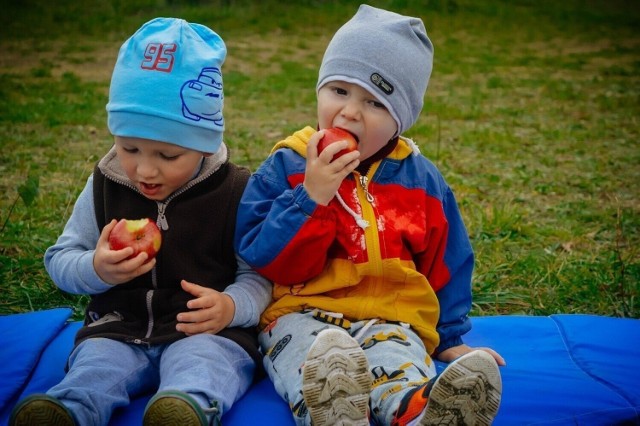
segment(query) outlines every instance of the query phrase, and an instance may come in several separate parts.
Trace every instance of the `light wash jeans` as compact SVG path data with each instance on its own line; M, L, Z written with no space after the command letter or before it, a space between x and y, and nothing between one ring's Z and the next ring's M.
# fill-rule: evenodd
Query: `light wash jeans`
M77 425L107 425L114 409L128 405L131 397L147 392L171 390L181 391L189 394L204 408L211 408L211 401L217 401L221 413L229 409L233 403L243 395L252 383L255 364L249 355L236 343L226 338L209 334L201 334L187 337L170 344L147 347L104 338L91 338L84 341L73 351L69 359L70 369L62 381L46 393L58 399L72 412Z
M408 409L413 409L423 401L420 394L430 379L436 376L436 368L418 335L407 326L381 321L366 321L350 322L343 319L336 319L336 314L314 311L284 315L265 328L259 335L259 341L264 354L264 366L277 392L289 405L292 409L294 419L298 425L310 425L310 418L302 394L302 367L309 349L320 331L327 328L343 329L356 339L364 351L374 378L370 399L370 408L372 423L390 425L396 420L400 420Z

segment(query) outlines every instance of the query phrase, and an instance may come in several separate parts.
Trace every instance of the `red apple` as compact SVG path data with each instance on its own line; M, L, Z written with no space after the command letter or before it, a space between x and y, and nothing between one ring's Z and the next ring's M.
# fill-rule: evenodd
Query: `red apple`
M324 135L318 144L318 155L329 145L336 142L346 140L348 144L346 148L336 153L333 157L332 161L341 156L358 149L358 143L355 137L348 131L338 128L330 128L324 130Z
M109 235L109 245L112 250L120 250L127 247L133 247L134 253L128 259L133 258L145 251L148 255L148 261L155 257L160 248L162 239L160 231L154 220L145 217L144 219L134 220L123 219L119 220Z

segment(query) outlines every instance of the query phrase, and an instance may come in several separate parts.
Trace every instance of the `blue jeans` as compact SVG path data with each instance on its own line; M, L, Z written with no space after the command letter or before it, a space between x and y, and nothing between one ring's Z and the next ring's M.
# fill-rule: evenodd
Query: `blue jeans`
M104 338L93 338L83 341L72 353L69 359L70 369L62 381L46 393L61 401L72 413L78 425L107 425L114 409L128 405L131 397L147 392L171 390L181 391L190 395L204 408L211 408L211 401L217 401L221 413L225 411L247 391L252 382L255 364L248 354L236 343L226 338L209 334L199 334L182 339L170 344L149 347L130 344Z
M318 311L310 311L284 315L268 326L259 335L259 341L264 354L264 366L277 392L292 408L294 419L298 425L310 425L310 418L302 396L302 368L308 351L318 333L325 328L342 329L355 338L363 349L374 377L370 400L370 410L373 423L388 425L403 415L401 407L415 406L411 399L421 401L416 396L436 374L436 368L419 336L407 326L394 323L336 320L334 315Z

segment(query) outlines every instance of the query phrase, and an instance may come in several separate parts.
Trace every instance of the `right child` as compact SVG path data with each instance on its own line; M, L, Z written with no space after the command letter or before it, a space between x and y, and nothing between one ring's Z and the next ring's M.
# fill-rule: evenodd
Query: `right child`
M470 330L471 284L474 254L454 196L438 169L424 157L412 141L400 136L417 121L432 68L433 48L421 20L364 5L334 36L324 55L317 84L317 130L308 126L275 145L270 156L251 178L240 203L235 246L246 262L274 282L274 300L261 317L260 345L265 354L264 365L279 394L287 401L298 424L329 425L368 425L370 421L382 425L490 424L497 413L502 393L498 364L505 365L501 356L490 348L474 349L464 344L461 336ZM347 143L341 140L318 153L318 144L326 129L335 127L347 130L359 140L358 150L331 160ZM438 376L433 358L452 363Z

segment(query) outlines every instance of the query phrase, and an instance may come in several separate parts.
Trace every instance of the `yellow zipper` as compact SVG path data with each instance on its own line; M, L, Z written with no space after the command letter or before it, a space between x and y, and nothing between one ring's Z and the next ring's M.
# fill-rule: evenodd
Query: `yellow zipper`
M368 184L381 162L375 162L369 169L366 175L363 176L356 172L357 181L356 185L358 197L361 206L363 218L369 222L370 226L364 229L368 258L375 277L382 274L382 263L377 219L373 205L374 197L368 190Z

